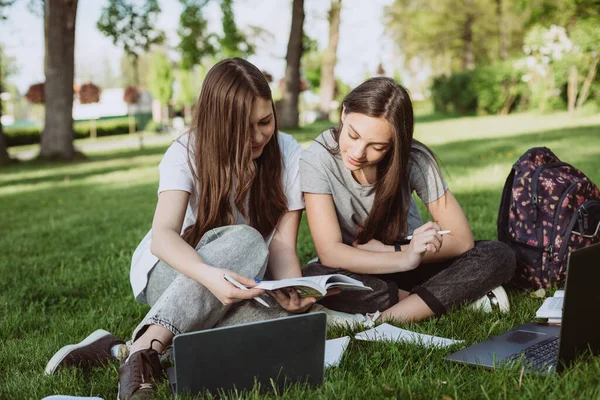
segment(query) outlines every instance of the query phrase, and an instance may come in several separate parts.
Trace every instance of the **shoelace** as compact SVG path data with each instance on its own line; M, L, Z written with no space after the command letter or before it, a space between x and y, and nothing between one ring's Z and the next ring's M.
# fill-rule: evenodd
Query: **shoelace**
M146 389L153 389L153 385L151 382L147 382L147 379L152 379L153 372L152 369L152 362L150 354L146 351L139 351L141 352L134 353L131 357L138 357L141 359L133 363L134 369L132 376L135 386L139 386L138 390ZM137 377L140 380L136 380Z

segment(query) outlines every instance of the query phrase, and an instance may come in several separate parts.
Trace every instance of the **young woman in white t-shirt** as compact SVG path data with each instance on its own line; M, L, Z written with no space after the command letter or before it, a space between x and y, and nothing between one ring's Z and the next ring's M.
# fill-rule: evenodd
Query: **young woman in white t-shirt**
M191 132L182 136L168 148L159 166L160 175L157 204L151 230L136 249L132 261L130 279L136 300L149 304L151 308L134 332L128 358L119 367L119 398L150 398L155 391L154 382L163 376L158 356L171 342L174 336L181 333L304 312L315 302L315 298L300 299L295 291L274 290L260 300L272 303L270 309L251 299L264 294L260 289L241 290L225 278L225 274L248 287L255 286L267 273L271 279L301 277L300 263L296 253L297 234L304 204L299 177L299 159L302 149L292 136L277 131L277 120L271 91L263 74L252 63L234 57L217 63L207 74L197 103ZM109 357L112 349L121 342L106 331L97 331L78 345L64 346L45 368L49 374L61 365L89 366Z
M509 281L514 272L515 258L511 248L497 241L475 242L465 214L445 182L432 152L413 138L413 108L408 92L391 78L378 77L368 80L350 92L344 101L339 128L322 133L301 156L300 169L309 227L320 259L303 270L303 275L318 275L330 273L344 273L360 280L373 288L374 292L344 293L323 299L321 303L330 309L356 313L383 312L380 319L417 320L445 313L454 306L486 296L481 303L489 302L487 295L499 303L501 309L508 310L508 298L500 285ZM412 196L413 191L424 202L434 222L423 224ZM441 230L451 231L442 237Z

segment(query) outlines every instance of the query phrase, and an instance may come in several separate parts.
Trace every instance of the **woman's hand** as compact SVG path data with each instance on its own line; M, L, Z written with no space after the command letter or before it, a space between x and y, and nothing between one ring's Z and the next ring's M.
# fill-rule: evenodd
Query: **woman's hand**
M414 269L418 267L426 253L430 253L434 254L439 252L442 246L443 237L438 233L442 228L436 223L432 222L428 222L417 229L413 232L412 238L409 244L407 252L409 269Z
M395 251L394 246L386 245L379 241L375 239L371 239L370 241L364 244L358 244L356 240L352 244L352 246L358 249L376 252L391 252Z
M240 275L234 272L224 269L209 266L203 270L200 283L207 287L216 298L224 305L230 305L236 302L246 299L251 299L264 293L264 290L250 288L258 284L254 280ZM225 274L229 275L243 285L250 287L248 290L239 289L222 277Z
M270 295L279 303L282 308L291 313L305 313L317 300L317 298L313 297L300 298L297 293L293 288L284 288L266 292ZM332 295L340 293L340 289L331 289L327 291L326 296Z

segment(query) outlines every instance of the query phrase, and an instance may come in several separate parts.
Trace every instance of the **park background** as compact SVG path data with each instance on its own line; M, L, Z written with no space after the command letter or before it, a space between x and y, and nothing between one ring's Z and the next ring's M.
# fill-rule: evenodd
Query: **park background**
M493 239L501 189L512 164L529 147L544 145L600 183L600 79L597 72L600 55L600 2L596 0L328 0L178 0L0 0L0 164L0 397L4 399L37 399L53 394L115 396L117 363L85 373L69 368L50 378L42 374L46 361L64 344L76 342L100 327L126 338L148 308L133 301L128 277L131 254L152 223L158 180L157 166L167 146L189 126L191 111L207 70L222 57L240 56L258 65L270 82L277 104L281 130L293 134L304 146L339 119L340 100L352 87L372 76L391 76L410 90L416 109L415 137L431 146L441 160L445 176L468 217L476 239ZM299 385L277 395L288 398L600 398L600 360L584 358L562 376L523 375L519 368L493 372L453 365L442 360L451 350L428 349L406 344L360 343L353 341L340 367L327 371L324 386L312 390ZM532 319L543 298L527 292L510 292L512 311L507 315L461 309L435 320L398 325L419 332L460 339L470 344ZM304 263L316 255L309 230L303 219L297 251ZM350 329L329 329L329 339L357 331ZM251 398L263 397L257 390L244 396ZM160 393L169 399L167 386Z

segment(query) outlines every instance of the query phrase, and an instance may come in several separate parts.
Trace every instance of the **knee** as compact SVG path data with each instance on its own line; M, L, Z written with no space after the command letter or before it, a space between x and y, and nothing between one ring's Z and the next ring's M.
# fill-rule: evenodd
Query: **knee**
M495 272L498 276L502 276L504 282L509 281L514 275L516 267L516 256L514 251L505 243L498 241L485 241L476 243L474 248L479 254L483 265L487 266L491 270Z
M252 252L262 254L268 254L268 249L264 237L253 227L246 225L230 225L213 229L211 232L215 235L217 239L228 244L226 247L231 251L246 253Z

